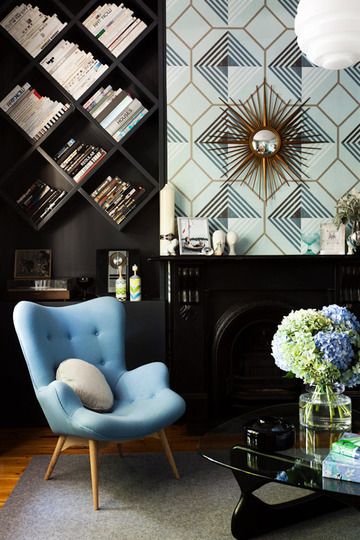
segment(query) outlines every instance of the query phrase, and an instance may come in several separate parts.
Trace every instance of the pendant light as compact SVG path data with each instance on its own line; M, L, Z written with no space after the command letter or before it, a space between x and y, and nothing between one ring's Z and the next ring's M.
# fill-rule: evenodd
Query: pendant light
M310 62L326 69L338 70L346 68L360 61L360 0L300 0L295 19L295 30L299 47Z

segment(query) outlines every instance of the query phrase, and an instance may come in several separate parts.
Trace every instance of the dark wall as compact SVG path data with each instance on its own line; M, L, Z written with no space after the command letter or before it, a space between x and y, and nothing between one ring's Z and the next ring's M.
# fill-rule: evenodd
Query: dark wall
M105 219L80 195L76 194L40 231L35 231L0 198L0 249L1 253L0 278L1 296L4 296L7 279L12 278L14 269L14 257L15 249L34 248L52 248L53 266L52 277L76 277L82 274L95 276L96 270L96 249L114 248L129 249L139 249L141 258L139 273L142 278L143 298L159 298L159 270L157 264L147 262L148 257L158 252L159 225L158 220L158 197L154 197L132 220L120 233Z

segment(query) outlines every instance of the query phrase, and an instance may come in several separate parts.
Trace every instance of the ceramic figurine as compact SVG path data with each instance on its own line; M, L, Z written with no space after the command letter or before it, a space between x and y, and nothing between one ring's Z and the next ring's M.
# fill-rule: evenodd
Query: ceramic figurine
M228 246L229 248L229 255L231 256L235 256L236 254L235 247L238 237L237 233L234 231L229 230L226 237Z
M130 278L130 301L141 301L141 279L139 275L137 274L138 268L138 267L135 263L132 267L132 269L134 273Z
M116 299L122 302L126 301L127 294L126 281L122 274L122 265L120 264L118 268L119 275L115 283L115 293Z
M220 230L215 230L212 237L213 247L214 253L217 257L223 255L225 247L226 236L224 231Z

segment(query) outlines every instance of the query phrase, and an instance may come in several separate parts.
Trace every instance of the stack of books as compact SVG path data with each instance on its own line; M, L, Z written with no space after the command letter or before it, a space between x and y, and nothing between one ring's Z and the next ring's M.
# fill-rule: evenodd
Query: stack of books
M107 152L101 147L83 143L72 138L60 149L54 157L54 159L59 166L77 183L81 182L98 163L103 159Z
M100 207L119 225L135 207L138 199L146 190L141 186L134 186L116 176L114 177L108 176L101 184L98 188L91 193L91 196Z
M108 68L108 64L103 64L98 60L93 57L92 53L81 50L77 44L62 39L41 62L41 66L49 73L77 100Z
M13 121L19 125L34 142L40 139L59 119L71 106L67 103L62 103L40 95L36 89L32 88L28 82L22 86L16 85L0 103L0 108L11 117Z
M16 201L26 215L28 215L35 224L40 223L60 202L66 194L66 191L53 188L46 183L40 180L35 180L30 186Z
M37 56L54 38L66 25L59 20L56 14L49 16L42 13L38 7L33 7L29 4L21 4L14 7L12 11L0 22L0 25L33 57Z
M332 444L330 452L322 463L322 473L323 477L332 478L339 480L343 480L355 482L360 482L360 438L359 434L351 433L344 433L339 440Z
M97 92L86 101L83 106L117 142L128 133L143 117L148 111L137 98L133 98L123 89L114 90L109 84L106 88L101 87Z
M106 4L98 6L83 22L84 26L106 47L111 51L114 56L118 57L136 38L147 26L142 20L133 16L133 11L127 8L121 2L120 6L113 4Z

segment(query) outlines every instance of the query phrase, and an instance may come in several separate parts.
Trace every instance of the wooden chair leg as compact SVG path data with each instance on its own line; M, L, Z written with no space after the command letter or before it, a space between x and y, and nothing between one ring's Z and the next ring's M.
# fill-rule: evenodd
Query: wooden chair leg
M120 457L124 457L123 448L122 443L117 443L117 447L118 453Z
M57 443L52 456L46 472L44 478L47 481L50 477L57 462L59 456L66 440L66 436L59 436Z
M98 441L93 440L89 440L90 469L91 471L92 494L93 498L93 506L94 510L98 510L99 506L98 483Z
M180 477L174 458L170 447L164 430L159 431L159 436L164 450L169 463L176 479L180 479Z

